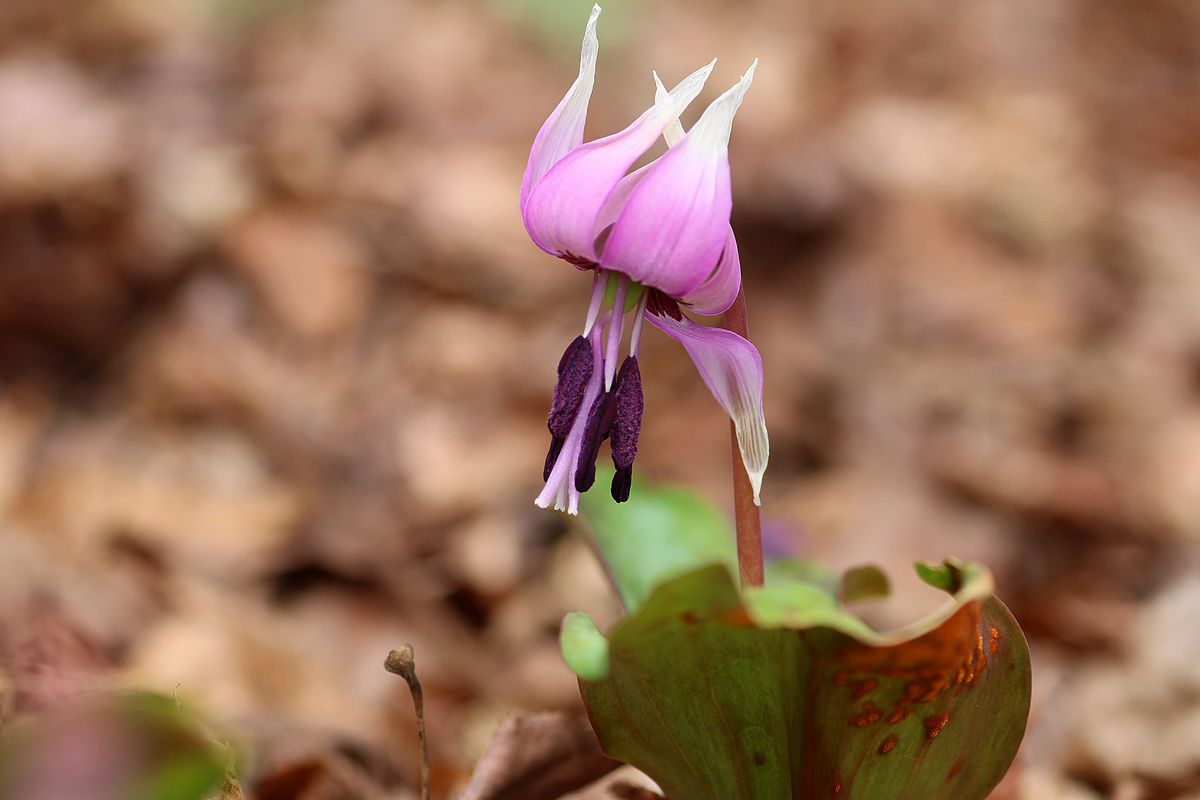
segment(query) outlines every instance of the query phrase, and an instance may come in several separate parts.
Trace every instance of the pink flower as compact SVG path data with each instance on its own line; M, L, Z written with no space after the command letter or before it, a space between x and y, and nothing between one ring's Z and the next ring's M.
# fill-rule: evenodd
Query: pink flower
M526 228L537 247L595 275L582 334L573 341L561 358L548 425L553 438L544 469L545 486L535 503L577 513L579 494L592 486L599 446L609 438L616 472L610 492L619 503L627 499L644 405L637 356L642 324L648 322L679 341L694 361L707 386L735 424L740 451L757 497L770 453L762 403L763 370L761 358L751 342L727 330L699 325L681 312L680 305L702 315L722 314L734 301L741 287L740 259L730 221L732 202L727 146L734 117L751 83L757 60L739 82L713 102L685 134L678 117L699 94L716 61L696 71L669 92L656 77L655 103L623 131L584 144L583 135L598 51L596 5L586 27L578 77L537 134L521 186L520 207ZM633 299L629 354L617 369L627 298ZM631 172L631 167L661 136L670 149L650 164ZM603 309L608 284L616 286L611 310Z

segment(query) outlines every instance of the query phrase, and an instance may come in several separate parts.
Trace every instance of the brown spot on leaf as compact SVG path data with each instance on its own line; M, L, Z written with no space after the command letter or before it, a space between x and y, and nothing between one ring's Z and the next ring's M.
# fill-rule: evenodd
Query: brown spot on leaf
M911 715L913 706L936 701L948 691L961 692L978 684L987 662L987 647L981 627L982 609L977 601L964 606L938 628L912 641L888 647L849 646L837 655L842 668L832 675L834 684L848 686L854 699L861 699L878 687L881 678L897 679L905 682L902 694L891 708L885 710L889 724L898 724ZM852 724L864 726L874 722L864 712L851 719Z
M683 622L688 625L695 625L699 623L699 617L694 612L686 611L680 616Z
M964 765L964 760L960 757L951 768L947 780L953 779L954 777L960 773Z
M893 750L896 746L898 742L897 737L893 735L889 735L883 740L878 749L879 755L885 755Z
M950 716L946 713L941 714L924 719L924 725L926 729L926 739L932 740L938 737L950 720Z
M736 626L753 628L757 627L757 623L753 620L744 608L734 610L722 613L716 616L721 622Z
M753 757L755 764L759 766L763 766L766 762L766 756L762 753L756 752Z
M990 641L989 651L992 656L996 656L998 654L1000 645L1001 633L998 627L992 626L989 631Z
M868 701L863 705L860 713L850 718L849 723L856 727L865 727L878 721L882 718L882 711L874 702Z

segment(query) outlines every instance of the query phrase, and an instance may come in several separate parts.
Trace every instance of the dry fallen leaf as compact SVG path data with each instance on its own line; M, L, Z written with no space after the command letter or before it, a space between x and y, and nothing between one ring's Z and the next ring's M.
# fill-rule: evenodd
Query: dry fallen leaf
M557 800L563 793L580 788L616 768L618 764L602 754L593 734L583 719L561 713L511 715L501 726L477 765L470 781L458 800Z

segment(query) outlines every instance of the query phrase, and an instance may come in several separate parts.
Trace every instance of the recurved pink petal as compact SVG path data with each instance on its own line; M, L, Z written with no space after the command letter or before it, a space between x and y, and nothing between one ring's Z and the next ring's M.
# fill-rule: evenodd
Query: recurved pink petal
M732 203L727 145L733 119L752 81L755 65L751 66L740 82L712 103L683 139L655 162L632 190L604 246L601 265L621 272L679 299L698 288L712 274L726 245Z
M679 321L666 316L647 315L646 320L681 343L687 351L712 394L733 420L740 452L754 490L756 504L760 502L760 488L769 458L769 442L763 409L763 387L764 373L761 357L753 344L739 335L724 329L701 326L684 316Z
M731 226L727 232L726 243L716 267L710 275L701 285L684 296L681 301L697 313L705 315L713 315L722 313L732 305L741 286L741 274L740 261L736 239Z
M530 192L547 172L572 149L582 143L587 112L591 94L593 89L598 48L596 25L601 10L599 5L595 5L586 26L582 46L578 76L563 98L542 126L535 138L520 189L520 208L524 211Z
M668 147L673 147L684 138L685 132L679 119L676 119L664 129L663 136ZM656 71L651 74L656 86L656 102L668 93Z
M700 92L714 64L709 64L686 78L660 102L656 103L623 131L576 147L549 169L531 190L522 210L525 225L533 241L544 250L552 254L599 262L594 243L600 231L598 222L608 200L632 165L654 142Z

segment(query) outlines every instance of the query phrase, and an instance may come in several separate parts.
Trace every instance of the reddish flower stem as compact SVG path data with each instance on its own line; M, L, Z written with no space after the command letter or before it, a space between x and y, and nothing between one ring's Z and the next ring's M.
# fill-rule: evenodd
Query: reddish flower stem
M754 503L754 493L740 453L734 426L731 421L730 426L737 553L741 583L743 587L763 585L764 577L760 508ZM725 312L723 325L727 329L749 340L747 314L743 288L739 292L732 306Z

